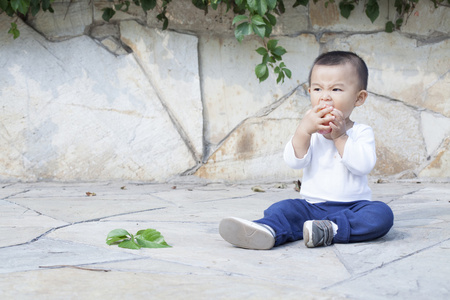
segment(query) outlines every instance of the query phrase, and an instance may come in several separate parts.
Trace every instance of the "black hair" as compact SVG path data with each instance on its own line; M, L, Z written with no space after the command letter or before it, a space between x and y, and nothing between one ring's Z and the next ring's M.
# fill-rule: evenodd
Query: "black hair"
M344 64L348 62L354 66L357 72L360 82L360 86L361 90L366 90L368 81L368 69L363 59L356 54L352 52L344 51L330 51L322 54L315 59L313 66L310 71L308 79L309 85L311 84L311 76L312 70L315 65L324 65L329 66L340 65Z

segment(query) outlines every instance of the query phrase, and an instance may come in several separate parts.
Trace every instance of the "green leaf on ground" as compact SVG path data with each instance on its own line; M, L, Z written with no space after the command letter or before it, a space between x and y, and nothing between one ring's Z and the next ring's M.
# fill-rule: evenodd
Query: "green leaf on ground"
M136 250L141 248L140 246L133 241L131 240L126 240L122 242L118 245L118 246L122 248L132 249L136 249Z
M115 229L110 232L107 236L106 242L108 245L117 244L122 248L134 249L147 248L166 248L171 246L167 244L160 232L154 229L147 229L138 231L135 236L131 234L127 231L123 229Z

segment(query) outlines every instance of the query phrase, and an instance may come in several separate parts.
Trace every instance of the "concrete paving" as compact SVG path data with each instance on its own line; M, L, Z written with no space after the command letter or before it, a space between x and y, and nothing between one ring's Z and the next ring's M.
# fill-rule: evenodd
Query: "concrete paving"
M0 299L129 299L142 296L161 299L450 299L450 183L403 182L371 184L375 199L388 203L395 213L395 225L387 235L375 241L355 244L336 244L329 247L309 249L300 241L284 245L268 251L247 250L236 248L222 240L218 232L218 224L223 217L234 216L252 220L260 218L264 209L278 200L299 197L292 182L285 182L286 188L281 188L277 183L245 183L239 184L209 183L191 178L167 184L150 184L123 182L94 183L5 183L0 185ZM152 228L159 230L173 248L129 250L105 244L107 233L115 228L122 228L134 233L141 229ZM251 187L260 186L266 192L254 192ZM87 192L97 194L88 197Z

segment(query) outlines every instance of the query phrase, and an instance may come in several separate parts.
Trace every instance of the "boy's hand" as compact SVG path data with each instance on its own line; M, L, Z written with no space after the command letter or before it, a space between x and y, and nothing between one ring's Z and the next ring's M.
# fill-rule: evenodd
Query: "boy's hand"
M330 126L332 130L329 136L333 141L341 157L343 157L346 141L347 143L348 136L346 133L347 128L347 124L345 119L344 116L340 110L334 109L332 113L335 116L335 120L331 123L330 122Z
M346 122L346 121L341 111L335 109L330 113L336 118L331 122L330 123L331 132L330 134L330 138L334 140L346 134L347 129Z
M335 109L331 106L320 104L308 111L303 118L299 126L300 130L309 135L318 132L324 134L329 133L332 129L330 121L331 122L335 120L335 116L331 112Z
M330 114L334 108L329 106L322 104L314 107L311 110L307 111L299 125L292 139L292 143L296 157L301 159L306 154L309 148L312 134L321 131L331 131L331 127L329 123L335 119L334 115Z

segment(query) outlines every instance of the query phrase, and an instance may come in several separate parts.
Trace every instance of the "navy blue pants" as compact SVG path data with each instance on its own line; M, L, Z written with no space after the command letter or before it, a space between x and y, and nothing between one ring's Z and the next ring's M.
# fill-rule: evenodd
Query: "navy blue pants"
M264 218L254 221L260 223L265 224L273 228L276 234L275 246L298 240L303 239L303 225L305 221L312 220L329 220L338 225L338 231L333 240L334 243L346 243L368 241L384 236L390 229L393 225L394 217L391 209L383 202L366 200L350 202L327 202L312 204L302 199L288 199L273 204L269 208L264 211Z

